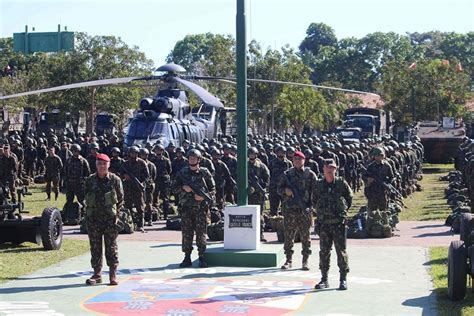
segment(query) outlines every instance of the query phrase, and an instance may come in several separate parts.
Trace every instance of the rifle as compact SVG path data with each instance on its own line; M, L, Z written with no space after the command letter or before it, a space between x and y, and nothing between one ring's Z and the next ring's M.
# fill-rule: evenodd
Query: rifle
M309 208L301 196L299 191L289 178L287 175L287 183L291 190L293 194L293 197L288 201L289 203L287 204L291 204L295 205L296 204L301 210L305 211L309 209Z
M208 205L212 205L213 201L212 197L202 188L205 187L207 188L207 186L199 186L195 183L189 178L185 178L184 185L187 185L191 188L194 193L204 198L204 200Z
M122 164L122 168L124 172L124 173L129 175L131 179L133 184L142 192L146 191L145 190L145 186L139 181L137 177L124 166L124 164Z
M266 195L266 191L265 190L262 186L258 179L258 178L253 169L252 169L250 173L249 182L250 186L256 191L265 196Z
M385 182L377 176L371 174L367 176L375 179L375 182L380 183L384 188L390 192L395 194L397 196L402 196L402 195L392 184ZM365 172L367 172L367 170L365 167L361 165L360 168Z

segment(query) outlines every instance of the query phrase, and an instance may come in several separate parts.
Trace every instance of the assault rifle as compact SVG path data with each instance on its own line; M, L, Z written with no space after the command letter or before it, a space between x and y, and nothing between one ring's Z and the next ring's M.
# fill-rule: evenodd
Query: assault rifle
M303 198L300 194L299 190L297 188L287 176L287 183L291 190L293 194L292 198L288 201L290 205L297 205L301 210L305 211L309 208L305 202L304 202Z
M184 181L184 185L188 185L192 190L194 193L204 198L204 200L207 204L212 206L213 200L212 198L206 190L204 190L205 184L203 186L199 186L195 183L189 178L185 178Z
M249 179L249 183L252 188L256 191L265 196L266 194L265 188L262 186L257 176L253 170L250 172Z
M402 194L391 184L384 181L377 176L372 174L366 176L373 178L374 178L375 182L381 184L384 188L390 192L396 194L394 195L398 196L402 197ZM360 168L365 172L367 172L367 169L363 166L361 164Z
M138 179L134 174L135 173L130 172L124 165L125 164L122 164L122 168L125 174L129 175L130 179L131 178L133 185L141 191L143 192L145 191L145 187Z

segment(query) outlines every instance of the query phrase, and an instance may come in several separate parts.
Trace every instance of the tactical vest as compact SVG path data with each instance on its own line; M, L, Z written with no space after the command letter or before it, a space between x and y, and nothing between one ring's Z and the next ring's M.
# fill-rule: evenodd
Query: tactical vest
M315 198L317 199L316 206L318 222L322 224L342 224L346 218L348 209L346 200L341 194L344 189L344 181L341 177L336 177L333 184L329 185L323 179L317 182L317 192L318 194Z
M97 205L97 194L99 191L99 186L97 182L97 177L95 174L88 180L92 182L92 184L89 191L85 193L86 212L86 216L115 216L117 213L116 205L118 201L117 195L114 186L114 179L112 178L109 180L106 186L105 191L104 205Z
M308 167L303 167L303 183L306 184L302 187L296 187L300 196L304 201L304 202L309 208L309 202L304 194L304 191L307 190L306 183L309 178L310 180L310 171L312 170ZM298 203L295 203L295 197L290 198L285 195L283 200L285 209L302 209ZM293 186L298 186L299 182L294 181L299 175L296 174L296 169L292 167L284 173L290 182L291 181Z

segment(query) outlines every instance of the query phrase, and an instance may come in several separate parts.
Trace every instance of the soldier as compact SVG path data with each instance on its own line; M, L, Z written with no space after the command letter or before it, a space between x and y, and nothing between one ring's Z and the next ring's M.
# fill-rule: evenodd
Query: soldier
M251 147L248 151L248 170L249 192L248 198L249 204L254 205L260 205L261 228L260 241L266 242L263 232L264 224L264 220L263 216L264 208L266 197L266 193L270 180L270 174L268 169L257 157L258 151L255 147Z
M330 255L333 242L336 249L340 278L339 290L347 290L347 285L346 276L349 271L348 258L346 250L347 212L352 203L352 192L346 181L342 178L336 176L337 170L337 165L333 159L328 159L324 161L323 173L324 177L316 182L314 196L316 203L317 223L317 228L320 239L320 250L319 254L320 260L320 268L322 276L321 280L315 287L315 289L324 289L329 287L328 280L328 273L330 265Z
M389 195L390 193L388 189L382 184L391 184L394 178L394 174L391 167L384 159L384 152L382 148L376 147L372 149L372 154L374 157L374 161L368 165L367 169L364 175L364 179L366 182L364 193L368 201L368 207L370 213L377 210L384 212L388 210Z
M156 168L155 164L148 160L149 152L145 147L140 149L139 157L144 160L147 166L149 172L149 176L145 181L145 207L147 214L146 216L149 220L147 224L148 226L152 226L152 210L151 205L153 197L154 187L155 189Z
M61 192L65 192L64 191L66 187L66 180L65 175L68 159L72 156L72 152L70 151L68 147L68 143L66 141L62 141L64 142L61 142L61 147L59 153L58 151L58 155L63 163L63 168L61 169L60 176L60 186Z
M119 176L120 176L122 169L122 165L124 161L124 159L120 157L120 150L118 147L114 147L110 149L111 154L109 171Z
M175 152L176 156L171 162L172 166L171 168L172 172L171 175L171 183L173 183L176 177L181 169L188 165L188 161L186 157L184 157L184 153L185 153L184 149L182 147L178 147ZM174 199L175 205L179 205L179 195L175 195Z
M73 203L74 198L76 195L78 201L82 206L84 203L84 187L85 179L90 175L90 169L87 160L80 155L81 148L78 144L74 144L71 146L72 152L72 157L69 158L66 164L66 169L65 173L66 181L66 203Z
M310 168L310 170L314 172L317 178L320 174L319 171L319 166L317 162L313 160L312 159L313 155L313 151L311 149L307 149L304 151L305 159L305 165L303 166Z
M44 163L45 160L47 156L47 149L43 139L41 137L38 141L37 152L37 173L39 174L43 174L45 170Z
M35 175L36 167L37 153L36 149L33 144L33 140L28 138L27 142L27 146L24 151L25 163L25 170L27 177L33 178Z
M223 149L223 156L221 160L225 163L229 170L232 178L236 180L237 174L237 159L233 156L231 154L232 147L228 144L224 144ZM235 198L234 199L235 194L235 186L230 183L226 183L225 188L226 201L234 204Z
M18 162L11 152L10 153L10 148L8 143L3 144L3 153L2 157L0 161L0 180L1 184L8 187L10 192L10 196L13 203L16 203L16 186L15 182L17 178L18 168Z
M216 188L216 205L219 210L221 210L224 208L225 196L225 187L228 182L235 187L235 181L232 177L228 168L226 164L220 160L221 154L220 150L214 147L211 151L213 165L215 166L215 173L214 177Z
M96 172L95 165L96 157L94 157L98 154L99 150L99 146L96 142L90 144L90 152L86 159L88 160L89 166L91 170L91 173L95 173Z
M175 194L179 195L182 233L182 250L185 254L185 258L180 265L181 268L192 266L191 256L193 239L194 233L196 233L196 243L198 248L199 260L199 267L203 268L207 267L207 263L204 258L204 253L206 249L206 238L208 213L215 194L215 185L211 174L207 169L200 167L199 163L201 158L201 154L198 150L194 149L189 151L189 166L182 169L177 176L174 187Z
M147 163L138 157L139 149L135 146L131 146L129 149L129 159L123 163L122 174L124 181L124 192L125 196L124 207L130 210L135 207L137 214L136 220L137 230L145 233L144 226L144 213L145 203L144 199L145 187L146 187L145 182L149 177L149 172L147 167Z
M85 283L89 285L94 285L102 283L101 273L102 267L102 238L104 241L106 261L109 268L109 275L110 285L118 285L116 275L119 262L117 241L118 231L117 225L118 219L117 210L122 207L124 193L122 187L122 183L119 177L108 171L110 160L108 156L104 154L96 154L96 170L98 171L86 179L85 184L86 220L90 244L91 258L91 263L94 273Z
M63 164L59 156L56 155L54 146L50 145L48 149L48 156L45 160L45 176L46 186L47 200L49 201L51 197L51 188L55 195L55 200L58 200L59 188L60 173L63 166ZM52 183L52 188L50 187Z
M170 188L171 180L172 168L170 160L165 157L164 154L165 151L163 145L159 144L154 147L155 156L153 162L156 167L155 187L155 191L153 193L153 204L158 208L158 197L163 201L162 214L164 219L167 219L169 212L169 208Z
M279 207L281 200L281 198L277 191L278 184L281 178L285 171L292 167L292 163L285 156L285 148L281 146L278 146L275 151L276 151L277 158L273 159L269 167L270 171L270 214L274 216L277 215Z
M306 271L309 270L308 259L311 254L311 245L310 230L312 223L312 216L313 196L317 179L316 175L309 167L305 167L305 155L300 151L296 151L293 157L293 167L286 171L279 184L277 190L283 199L283 209L285 238L284 247L286 258L286 262L281 268L285 270L292 268L292 260L294 240L296 232L299 232L302 243L302 269Z

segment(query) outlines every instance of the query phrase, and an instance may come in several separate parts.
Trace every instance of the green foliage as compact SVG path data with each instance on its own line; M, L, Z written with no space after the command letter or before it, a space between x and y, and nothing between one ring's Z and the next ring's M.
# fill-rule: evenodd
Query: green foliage
M403 124L422 119L425 120L437 120L444 116L452 116L458 118L465 117L468 111L465 105L466 99L470 86L470 82L468 74L456 70L457 61L436 60L422 60L416 63L416 67L409 68L409 64L397 61L389 62L384 68L379 89L386 103L385 107L392 111L396 120ZM411 115L413 106L415 109L415 118Z

